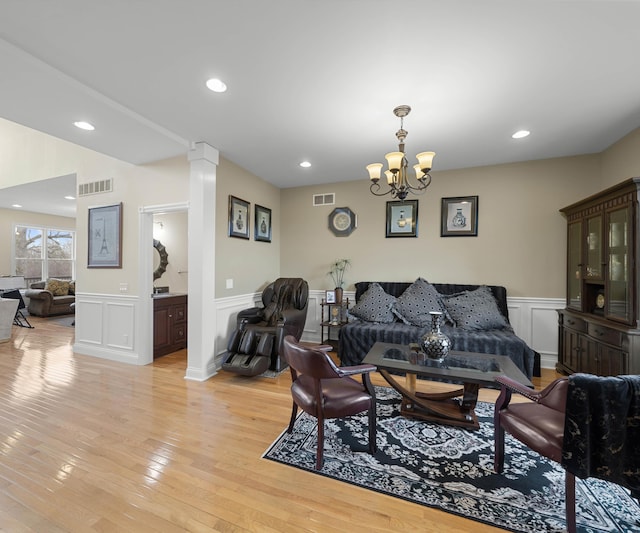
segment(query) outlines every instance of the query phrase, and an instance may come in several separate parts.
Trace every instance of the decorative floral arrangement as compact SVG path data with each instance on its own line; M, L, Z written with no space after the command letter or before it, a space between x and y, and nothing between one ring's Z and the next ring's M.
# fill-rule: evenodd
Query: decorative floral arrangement
M339 259L332 263L330 270L327 275L331 277L335 285L335 288L342 288L344 283L344 274L346 270L351 264L350 259Z

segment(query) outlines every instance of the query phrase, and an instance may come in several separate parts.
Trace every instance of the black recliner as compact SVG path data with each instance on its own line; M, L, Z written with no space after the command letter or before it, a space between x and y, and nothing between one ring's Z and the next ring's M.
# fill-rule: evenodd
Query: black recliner
M237 327L230 339L225 360L222 366L224 370L250 376L261 374L267 369L278 372L288 366L282 354L284 337L291 334L298 342L302 335L306 321L308 302L308 284L303 278L278 278L264 289L262 295L262 307L254 307L240 311L237 316Z

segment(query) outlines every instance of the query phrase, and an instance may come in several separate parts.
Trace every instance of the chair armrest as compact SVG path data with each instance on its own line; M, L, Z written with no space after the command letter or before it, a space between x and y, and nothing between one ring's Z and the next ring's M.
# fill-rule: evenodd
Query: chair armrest
M302 341L298 341L298 344L306 348L307 348L319 351L332 351L334 348L330 345L320 345L310 342Z
M239 325L252 324L260 322L263 320L263 315L264 309L260 307L255 307L242 310L237 314L237 324Z
M338 367L338 371L341 376L345 376L369 373L378 369L375 365L367 364L362 364L360 365L351 366L345 367Z
M494 379L501 385L503 389L506 389L512 392L515 392L535 402L539 402L543 391L537 392L513 379L509 378L505 376L499 376Z
M25 292L25 297L30 299L43 300L48 299L53 300L53 295L50 291L43 289L27 289Z

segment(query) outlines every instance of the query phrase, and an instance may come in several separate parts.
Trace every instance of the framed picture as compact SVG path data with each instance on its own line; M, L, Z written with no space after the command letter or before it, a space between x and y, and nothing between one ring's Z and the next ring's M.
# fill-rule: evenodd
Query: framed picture
M102 207L88 208L88 268L122 268L122 203Z
M249 239L249 226L250 222L249 217L249 203L231 195L229 197L229 206L228 221L229 227L228 232L230 237Z
M441 215L441 237L458 236L477 236L478 232L477 224L478 222L478 196L469 196L465 197L456 197L442 198Z
M255 219L254 234L254 241L271 242L272 230L272 226L271 209L256 204L254 214Z
M417 237L418 211L418 200L407 200L403 201L386 201L386 237Z
M336 302L336 297L335 290L327 290L325 293L325 302L329 304L337 303Z

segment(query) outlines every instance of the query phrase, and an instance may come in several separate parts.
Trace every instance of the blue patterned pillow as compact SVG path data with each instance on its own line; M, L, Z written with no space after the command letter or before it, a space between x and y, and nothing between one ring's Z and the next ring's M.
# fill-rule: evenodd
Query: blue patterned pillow
M354 307L349 310L349 314L366 321L373 322L389 323L395 321L395 317L391 311L391 307L397 299L386 293L382 287L377 283L372 283Z
M441 300L446 310L456 326L462 329L473 330L479 330L502 329L510 327L505 317L501 314L496 301L490 289L485 286L478 287L478 289L448 296L442 296Z
M431 319L430 312L443 312L440 300L441 296L432 284L422 278L418 278L412 285L410 285L396 301L391 308L392 312L406 324L423 327L431 324Z

